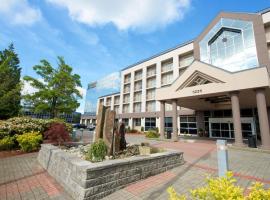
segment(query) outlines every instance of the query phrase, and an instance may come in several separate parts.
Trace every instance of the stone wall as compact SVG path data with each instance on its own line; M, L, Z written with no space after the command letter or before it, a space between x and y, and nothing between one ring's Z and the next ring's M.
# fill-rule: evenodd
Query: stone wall
M169 150L165 152L153 154L149 156L139 156L122 159L110 160L102 161L104 162L93 163L83 160L67 152L63 151L57 147L49 144L43 144L38 156L38 160L43 167L47 170L49 174L55 178L74 199L79 200L101 199L101 198L106 196L113 192L122 188L131 183L166 171L179 165L183 164L183 153Z

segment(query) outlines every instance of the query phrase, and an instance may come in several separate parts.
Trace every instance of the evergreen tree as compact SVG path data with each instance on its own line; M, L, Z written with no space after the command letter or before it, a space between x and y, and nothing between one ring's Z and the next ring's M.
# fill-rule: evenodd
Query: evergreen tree
M62 57L58 57L58 68L53 68L50 63L46 60L40 60L41 64L33 67L36 72L41 78L41 79L34 78L29 76L25 76L24 80L29 82L33 87L37 89L37 92L25 96L25 100L31 104L33 108L36 113L42 112L43 113L49 113L52 118L59 117L59 115L64 113L69 114L75 111L79 107L78 98L82 98L82 97L77 87L81 87L80 76L72 73L72 67L66 64Z
M6 119L15 116L17 116L20 110L21 90L21 83L20 81L21 69L19 65L20 62L18 56L15 52L13 44L11 44L8 49L6 49L2 51L0 51L0 83L0 119Z

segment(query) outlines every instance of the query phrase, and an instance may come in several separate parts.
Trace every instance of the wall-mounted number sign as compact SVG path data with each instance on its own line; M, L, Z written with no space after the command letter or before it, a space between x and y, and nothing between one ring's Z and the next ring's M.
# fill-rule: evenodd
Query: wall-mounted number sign
M193 90L192 93L195 94L202 93L202 89L196 89L198 90Z

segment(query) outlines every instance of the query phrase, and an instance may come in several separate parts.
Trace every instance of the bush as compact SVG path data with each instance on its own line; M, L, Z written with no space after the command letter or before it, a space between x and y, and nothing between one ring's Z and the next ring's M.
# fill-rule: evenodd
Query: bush
M62 143L70 140L70 136L66 126L65 125L65 124L57 122L55 122L51 124L49 128L44 134L45 138L50 140L51 142L56 143L60 146Z
M158 138L160 135L154 130L149 130L147 131L145 136L148 138Z
M238 186L235 185L236 179L233 178L233 174L232 172L228 172L226 176L226 177L217 178L213 178L207 179L207 185L203 187L193 190L191 190L191 199L209 200L207 199L216 200L226 199L237 200L263 200L270 199L270 189L266 190L263 188L263 184L259 183L254 183L252 187L251 188L249 195L245 197L243 193L244 190ZM179 196L171 186L167 190L169 194L169 199L172 200L183 200L188 199L184 196Z
M35 131L33 132L37 132L44 133L49 128L51 124L56 123L63 123L66 127L68 132L72 132L72 128L71 124L65 123L63 120L59 119L38 119L27 117L15 117L9 119L5 121L0 121L0 139L8 135L11 136L15 135L15 134L19 135L25 133Z
M141 130L141 132L144 132L144 127L142 125Z
M2 139L0 139L0 150L10 150L15 146L14 139L13 137L7 136Z
M18 135L17 138L16 138L22 151L26 152L30 152L38 149L39 146L42 141L42 135L38 132L30 132L22 135Z
M105 157L107 153L107 147L105 143L102 139L99 139L99 140L95 142L92 144L91 145L87 153L86 158L88 160L92 160L90 161L96 162L104 160Z

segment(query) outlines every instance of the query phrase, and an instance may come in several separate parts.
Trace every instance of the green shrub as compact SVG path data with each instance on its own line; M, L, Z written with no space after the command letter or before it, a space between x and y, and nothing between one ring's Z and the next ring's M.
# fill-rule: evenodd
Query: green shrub
M141 132L144 132L144 127L142 125L141 130Z
M93 161L94 162L98 162L104 160L105 157L107 153L107 147L105 143L102 139L100 139L92 144L91 145L86 155L86 159L89 160Z
M35 131L33 132L37 132L44 133L49 128L51 124L56 123L64 123L66 127L68 132L72 132L72 128L71 124L65 123L63 120L59 119L38 119L27 117L15 117L9 119L5 121L0 121L0 139L8 135L11 136L15 135L15 134L19 135L25 133Z
M156 132L156 130L148 130L145 135L147 138L158 138L160 136L159 133Z
M17 138L16 138L22 151L26 152L30 152L38 149L39 146L42 141L42 135L38 132L31 132L21 135L17 135Z
M0 150L10 150L15 146L14 139L15 138L7 136L1 139L0 140Z
M244 189L236 185L235 186L236 179L232 177L234 176L232 172L228 172L226 177L217 178L213 178L207 179L207 185L203 187L193 190L191 190L191 199L198 200L196 199L205 200L220 200L224 199L239 200L265 200L270 199L270 189L265 190L262 183L257 183L259 182L253 183L253 184L248 195L246 196L245 197L243 193ZM172 200L186 200L187 198L186 196L182 195L178 195L172 187L169 187L167 190L169 194L169 199Z

